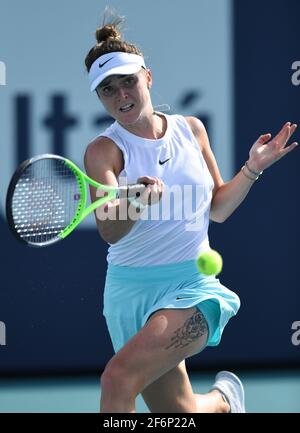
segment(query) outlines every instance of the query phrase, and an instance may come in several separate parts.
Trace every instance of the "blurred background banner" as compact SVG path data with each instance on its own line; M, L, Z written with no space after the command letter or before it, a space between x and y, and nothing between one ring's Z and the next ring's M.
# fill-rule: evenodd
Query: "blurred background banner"
M83 59L95 41L94 32L101 21L106 2L93 0L75 3L71 1L2 0L0 19L0 224L1 247L0 312L1 329L0 352L0 374L14 373L93 372L102 370L113 352L102 311L102 297L106 267L106 245L97 234L93 215L67 239L47 249L30 249L18 244L9 231L5 217L5 196L10 177L19 163L28 157L47 152L67 156L82 168L85 146L111 122L95 95L90 93ZM248 1L214 0L149 2L133 0L109 2L118 12L126 17L124 37L142 48L148 67L152 70L154 83L151 91L154 105L169 104L171 113L197 116L205 123L216 158L225 181L230 180L247 159L250 148L259 135L268 132L275 134L287 120L299 124L300 54L298 48L300 3L296 0L256 0ZM297 274L299 258L298 198L300 157L298 149L277 164L268 169L253 187L244 204L223 224L210 223L211 246L223 254L224 268L219 280L240 295L242 305L238 316L230 321L219 347L206 350L188 361L189 366L205 368L231 366L247 367L272 366L300 366L300 337L295 337L300 319L300 288Z

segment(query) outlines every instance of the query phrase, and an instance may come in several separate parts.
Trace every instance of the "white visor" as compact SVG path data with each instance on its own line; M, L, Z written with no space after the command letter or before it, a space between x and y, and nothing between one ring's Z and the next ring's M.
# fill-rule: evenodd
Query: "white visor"
M89 72L90 88L91 91L94 91L99 84L107 77L111 75L127 75L135 73L139 71L142 67L146 68L143 57L139 55L129 53L119 52L112 52L103 55L96 59L92 65Z

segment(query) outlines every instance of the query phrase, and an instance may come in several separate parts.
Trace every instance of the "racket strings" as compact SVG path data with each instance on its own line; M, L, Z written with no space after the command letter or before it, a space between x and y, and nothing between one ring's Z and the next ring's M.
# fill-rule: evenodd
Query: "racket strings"
M25 169L16 185L12 203L12 208L15 227L20 237L24 238L27 242L36 243L44 243L52 240L69 225L78 211L80 200L80 191L76 175L66 166L63 160L47 159L37 161Z

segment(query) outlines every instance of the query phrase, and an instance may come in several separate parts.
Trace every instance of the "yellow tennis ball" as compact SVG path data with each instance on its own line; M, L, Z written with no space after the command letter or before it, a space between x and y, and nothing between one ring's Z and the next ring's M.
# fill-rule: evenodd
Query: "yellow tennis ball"
M222 269L223 263L222 256L215 250L211 250L205 252L201 254L200 255L196 261L196 264L199 271L200 272L206 275L216 275L220 273Z

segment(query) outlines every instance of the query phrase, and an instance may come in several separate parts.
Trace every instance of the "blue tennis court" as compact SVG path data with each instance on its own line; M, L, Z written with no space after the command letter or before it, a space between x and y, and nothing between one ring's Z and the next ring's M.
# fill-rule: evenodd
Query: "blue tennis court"
M43 412L57 412L72 413L99 412L99 377L75 377L71 378L23 379L0 379L0 412L26 412L30 413ZM246 412L263 413L300 413L300 370L282 370L282 371L238 372L244 383L246 398ZM208 391L214 377L214 373L191 373L191 380L194 392L203 393ZM149 411L142 398L138 396L136 403L136 410L141 413Z

